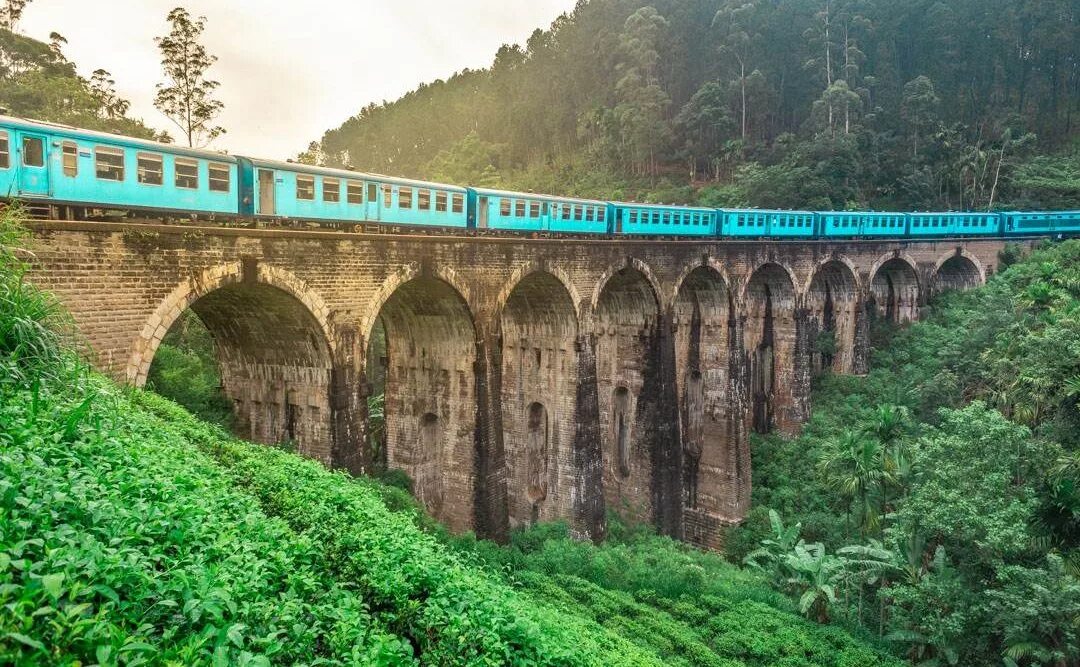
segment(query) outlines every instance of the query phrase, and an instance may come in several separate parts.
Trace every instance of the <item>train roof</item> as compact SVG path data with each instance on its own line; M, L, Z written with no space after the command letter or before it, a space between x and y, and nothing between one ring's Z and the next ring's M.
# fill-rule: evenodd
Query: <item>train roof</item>
M782 214L813 215L814 211L798 210L766 209L738 208L721 208L720 211L724 213L749 213Z
M78 128L64 124L0 115L0 127L12 127L97 142L119 144L158 152L232 163L237 162L237 157L221 151L192 148L119 134Z
M614 206L619 207L627 207L647 209L672 210L678 209L681 210L689 210L712 213L718 210L714 208L686 205L646 203L626 202L613 202Z
M606 205L607 202L601 200L585 198L560 196L537 193L530 193L489 188L472 188L473 191L481 195L494 196L523 199L531 199L550 202L568 202L595 205Z

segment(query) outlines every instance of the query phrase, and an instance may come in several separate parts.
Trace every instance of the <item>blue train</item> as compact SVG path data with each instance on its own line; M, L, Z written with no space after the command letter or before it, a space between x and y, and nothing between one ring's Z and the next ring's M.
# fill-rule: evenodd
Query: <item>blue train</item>
M128 216L144 213L154 217L182 217L301 224L372 231L415 232L466 230L470 233L575 234L611 236L804 239L900 237L915 238L1029 235L1069 235L1080 233L1080 211L980 213L829 212L707 208L604 201L464 187L343 170L235 156L0 115L0 197L25 201L33 208L48 207L49 215L90 219L100 212L119 211Z

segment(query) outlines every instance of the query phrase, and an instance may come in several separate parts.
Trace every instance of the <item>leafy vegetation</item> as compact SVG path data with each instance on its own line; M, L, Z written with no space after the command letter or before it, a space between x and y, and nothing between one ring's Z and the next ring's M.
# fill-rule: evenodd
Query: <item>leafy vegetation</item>
M421 86L396 101L369 105L304 152L302 159L390 174L553 193L658 202L816 209L955 210L1017 206L1065 209L1080 207L1080 189L1075 187L1080 104L1080 15L1069 0L956 0L931 4L882 0L584 0L545 30L536 29L523 45L503 45L487 70L466 70Z
M163 339L156 352L147 378L147 388L175 401L203 420L229 428L233 422L232 407L224 393L212 335L199 318L190 310L184 312Z
M1080 410L1080 240L1046 246L992 279L987 287L964 294L947 294L933 302L924 321L901 332L875 326L881 346L874 351L869 377L824 377L816 389L814 415L801 437L791 443L775 436L754 440L754 507L749 522L729 535L729 556L762 569L780 589L799 597L808 616L835 619L857 633L871 632L893 643L914 661L941 664L1074 664L1080 659L1078 553ZM1014 263L1017 250L1009 249L1002 258Z

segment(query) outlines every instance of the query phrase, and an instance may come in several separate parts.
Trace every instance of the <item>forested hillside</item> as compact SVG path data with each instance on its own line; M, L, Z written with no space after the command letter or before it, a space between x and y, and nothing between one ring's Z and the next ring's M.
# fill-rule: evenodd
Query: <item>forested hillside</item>
M464 71L420 87L399 100L369 105L300 157L389 174L571 194L729 205L826 208L981 209L1003 206L1080 207L1080 161L1076 144L1080 127L1080 7L1073 0L584 0L570 14L559 17L547 30L536 30L524 45L504 45L488 70Z

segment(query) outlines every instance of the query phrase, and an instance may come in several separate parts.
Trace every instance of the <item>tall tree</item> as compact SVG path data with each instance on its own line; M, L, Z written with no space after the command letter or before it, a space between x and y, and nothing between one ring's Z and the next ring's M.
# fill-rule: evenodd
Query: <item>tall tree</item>
M125 116L130 106L130 102L117 94L115 87L115 82L108 71L103 69L97 69L92 74L89 84L91 94L98 99L100 106L100 113L103 118L113 119Z
M162 54L162 65L168 82L158 84L154 103L156 108L177 125L185 136L190 147L206 145L225 132L224 128L211 124L224 108L223 102L214 98L213 93L220 86L219 82L207 78L206 72L218 58L207 53L199 39L205 27L205 17L193 18L186 9L177 7L166 16L171 28L169 34L155 39Z
M4 0L0 6L0 29L14 31L26 7L31 0Z

